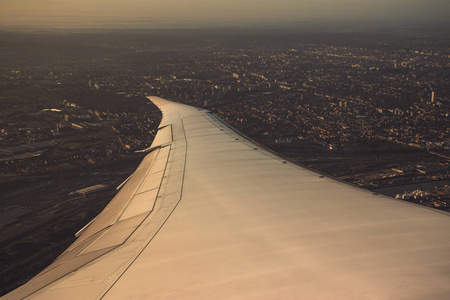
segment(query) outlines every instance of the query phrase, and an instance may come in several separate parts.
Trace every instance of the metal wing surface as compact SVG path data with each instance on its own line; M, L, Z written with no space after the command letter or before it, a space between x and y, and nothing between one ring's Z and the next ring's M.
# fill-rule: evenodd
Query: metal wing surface
M328 178L289 162L247 139L207 111L153 97L149 98L163 111L163 120L150 152L103 212L77 234L78 238L53 264L23 286L1 299L297 299L450 299L450 216L446 213L378 195Z

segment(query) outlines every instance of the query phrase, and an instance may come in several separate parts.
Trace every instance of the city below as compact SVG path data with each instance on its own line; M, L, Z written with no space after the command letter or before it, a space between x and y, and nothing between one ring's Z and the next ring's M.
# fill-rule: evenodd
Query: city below
M74 241L75 233L99 213L115 195L116 189L137 167L145 155L139 151L151 145L161 119L161 112L145 97L155 95L170 100L208 109L251 139L301 165L342 181L382 194L441 210L450 211L450 125L450 42L446 28L429 33L426 28L412 28L408 31L370 30L362 32L342 32L294 30L158 30L90 32L38 32L32 33L0 31L0 177L0 295L5 294L38 273Z

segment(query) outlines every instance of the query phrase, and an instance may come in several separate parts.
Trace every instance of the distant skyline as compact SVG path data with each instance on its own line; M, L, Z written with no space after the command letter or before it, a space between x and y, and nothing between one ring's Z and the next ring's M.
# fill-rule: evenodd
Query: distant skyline
M228 26L273 24L277 23L326 21L331 22L401 22L410 21L427 22L431 21L444 22L450 20L450 0L339 0L280 0L276 1L268 0L125 0L0 0L0 25L26 26L63 27L136 27L142 28Z

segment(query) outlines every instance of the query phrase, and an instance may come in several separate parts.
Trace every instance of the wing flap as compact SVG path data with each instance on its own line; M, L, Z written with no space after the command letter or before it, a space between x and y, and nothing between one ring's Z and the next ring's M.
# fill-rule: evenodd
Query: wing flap
M106 230L97 240L92 243L81 252L77 255L83 255L105 249L118 246L124 243L126 240L148 215L151 211L146 211L142 213L126 219L117 223Z
M159 129L155 143L158 146L146 156L134 173L121 185L118 193L98 216L77 233L78 239L51 265L43 271L28 284L33 286L28 291L37 291L72 272L106 254L124 243L151 213L154 207L166 166L170 151L170 145L166 147L172 140L172 125Z

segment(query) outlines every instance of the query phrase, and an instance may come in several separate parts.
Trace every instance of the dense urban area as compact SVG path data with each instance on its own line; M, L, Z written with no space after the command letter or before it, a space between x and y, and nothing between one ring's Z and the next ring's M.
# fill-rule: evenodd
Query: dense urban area
M160 111L144 97L153 95L209 109L253 140L304 166L373 191L443 210L450 210L449 168L450 164L450 42L447 28L422 29L354 32L309 31L205 30L159 30L92 32L0 32L0 295L16 287L39 272L75 240L74 234L99 213L114 196L116 189L137 167L144 154L135 152L149 147L156 133L161 117Z

